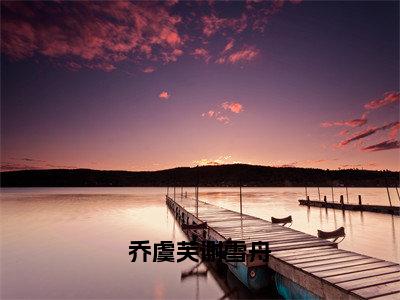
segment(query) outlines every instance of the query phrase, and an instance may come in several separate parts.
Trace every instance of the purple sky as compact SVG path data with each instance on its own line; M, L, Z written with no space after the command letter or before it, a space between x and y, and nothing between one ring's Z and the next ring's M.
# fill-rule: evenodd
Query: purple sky
M2 170L42 168L77 167L98 169L151 170L200 164L245 163L266 165L329 168L399 169L399 5L398 1L314 2L309 1L239 2L29 2L6 2L2 1L2 43L1 152Z

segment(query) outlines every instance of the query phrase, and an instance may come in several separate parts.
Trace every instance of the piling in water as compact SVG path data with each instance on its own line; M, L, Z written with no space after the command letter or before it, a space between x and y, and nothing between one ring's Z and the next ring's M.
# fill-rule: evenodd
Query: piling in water
M344 209L344 199L343 195L340 195L340 204L342 205L342 209Z
M242 188L240 185L240 213L242 216Z
M386 188L388 196L388 198L390 206L392 206L391 198L390 194L389 189L387 186Z

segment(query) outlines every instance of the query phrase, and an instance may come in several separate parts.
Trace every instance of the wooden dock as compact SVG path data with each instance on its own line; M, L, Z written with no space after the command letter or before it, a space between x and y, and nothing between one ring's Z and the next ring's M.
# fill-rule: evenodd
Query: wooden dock
M271 253L267 264L260 261L251 262L246 258L245 264L249 269L265 266L289 279L318 297L328 299L400 299L400 266L396 263L375 258L349 251L338 249L337 244L323 239L252 216L236 212L203 202L183 197L174 200L167 196L166 203L180 224L203 224L207 222L207 229L202 229L200 234L206 239L224 241L230 238L234 240L245 241L247 248L251 247L251 243L259 241L269 242Z
M394 215L400 215L400 206L388 206L378 205L352 204L336 202L327 202L315 200L307 200L301 199L298 200L300 205L318 207L337 209L343 210L364 211L380 213L384 213Z

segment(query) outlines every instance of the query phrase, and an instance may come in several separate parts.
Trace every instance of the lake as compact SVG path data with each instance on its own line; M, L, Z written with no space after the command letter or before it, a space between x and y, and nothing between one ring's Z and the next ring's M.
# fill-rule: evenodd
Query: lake
M132 263L128 248L131 240L150 240L151 245L162 240L183 241L185 237L165 204L166 188L3 188L1 192L1 298L36 298L45 299L86 298L187 299L212 299L221 298L229 287L237 287L236 297L253 298L234 278L216 275L209 271L206 276L181 278L181 273L190 269L196 264L188 260L178 263L154 263L150 260L145 263L140 259ZM363 212L345 212L298 206L297 200L304 197L304 188L243 188L243 213L269 220L271 216L284 217L290 214L293 218L292 228L315 235L317 229L331 230L344 225L347 237L339 244L340 248L399 263L399 217L382 214ZM200 188L200 199L239 212L239 199L238 188ZM388 205L387 189L375 188L349 188L349 203L356 203L359 193L363 198L363 203ZM339 200L339 195L346 195L345 189L334 189L335 202ZM393 188L390 192L393 205L400 205L396 193ZM317 189L308 188L310 199L318 199ZM331 199L331 189L321 189L321 194ZM191 197L194 193L194 188L184 188ZM272 291L264 298L277 298ZM176 189L176 201L180 199L180 189ZM200 270L205 270L206 266L200 266Z

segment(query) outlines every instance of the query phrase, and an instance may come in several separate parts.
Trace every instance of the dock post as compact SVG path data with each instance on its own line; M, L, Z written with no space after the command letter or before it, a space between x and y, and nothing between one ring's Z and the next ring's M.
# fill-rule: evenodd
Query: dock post
M344 208L344 196L342 195L340 195L340 203L342 207L343 210Z
M399 192L397 187L395 187L399 201L400 201L400 197Z
M391 208L392 206L391 198L390 194L389 189L390 188L386 187L388 196L388 198Z
M198 205L199 191L199 187L196 187L196 217L198 217Z
M317 186L318 192L319 201L321 201L320 188L318 187Z
M332 199L333 204L334 202L334 194L333 187L331 187Z
M362 206L362 202L361 195L358 195L359 205Z
M348 205L349 203L348 189L346 185L346 199Z
M199 187L200 178L199 171L199 167L197 164L196 169L196 173L197 177L196 184L196 217L198 217L198 209Z
M328 196L324 195L324 202L327 203L327 197Z
M306 197L307 203L308 208L310 205L310 198L308 195Z
M240 185L240 213L242 216L242 188Z
M307 200L308 193L307 191L307 187L305 185L305 194Z

